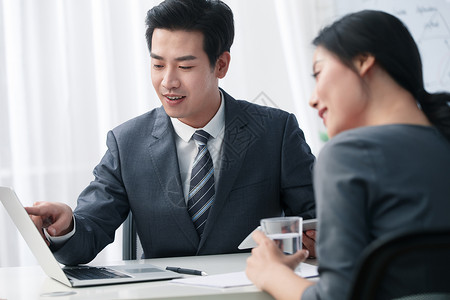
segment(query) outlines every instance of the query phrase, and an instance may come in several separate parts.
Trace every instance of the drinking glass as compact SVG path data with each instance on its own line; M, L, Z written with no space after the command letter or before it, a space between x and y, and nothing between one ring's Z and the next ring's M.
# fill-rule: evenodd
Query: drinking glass
M301 249L302 241L302 217L277 217L275 218L268 218L260 220L262 231L271 239L272 239L283 252L288 254L292 254L296 252Z

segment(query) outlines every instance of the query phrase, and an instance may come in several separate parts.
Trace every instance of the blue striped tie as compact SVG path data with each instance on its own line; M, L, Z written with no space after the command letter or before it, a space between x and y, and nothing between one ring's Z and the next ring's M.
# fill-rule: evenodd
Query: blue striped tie
M210 208L214 201L215 196L214 177L214 169L212 160L209 152L207 148L207 142L210 135L206 132L202 130L199 130L194 133L193 138L196 142L198 146L198 153L194 161L192 169L190 185L190 189L188 197L188 211L200 237L202 235Z

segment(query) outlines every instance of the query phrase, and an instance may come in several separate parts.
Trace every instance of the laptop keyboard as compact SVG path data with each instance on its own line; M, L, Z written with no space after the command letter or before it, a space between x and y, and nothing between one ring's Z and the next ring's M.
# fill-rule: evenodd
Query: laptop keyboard
M66 274L67 275L76 279L81 280L105 279L112 278L123 278L132 277L125 274L109 269L102 267L73 267L69 268L65 268L63 269Z

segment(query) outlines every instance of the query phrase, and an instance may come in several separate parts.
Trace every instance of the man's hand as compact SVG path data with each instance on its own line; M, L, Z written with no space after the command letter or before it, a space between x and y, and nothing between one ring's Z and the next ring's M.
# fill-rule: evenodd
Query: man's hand
M303 231L302 241L303 245L303 249L307 249L309 252L309 258L316 258L315 244L316 236L316 230L308 230L304 232Z
M52 236L61 236L66 234L72 231L74 226L73 221L73 213L71 208L67 205L62 203L54 202L37 202L31 207L25 207L26 210L41 234L41 235L48 245L50 244L46 238L42 229L46 228L48 233Z

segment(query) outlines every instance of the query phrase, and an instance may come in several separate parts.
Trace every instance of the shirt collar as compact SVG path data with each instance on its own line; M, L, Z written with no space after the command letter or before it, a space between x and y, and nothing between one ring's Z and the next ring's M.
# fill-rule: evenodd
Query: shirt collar
M202 129L208 133L211 137L216 138L219 134L223 128L225 124L225 111L224 106L225 106L223 93L219 90L221 97L221 102L220 106L218 110L212 119L202 128L194 128L182 122L176 118L170 118L173 126L176 133L180 138L186 142L190 142L189 141L196 130Z

